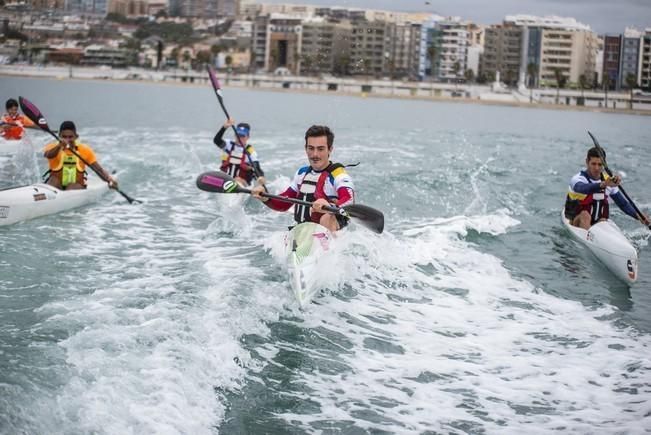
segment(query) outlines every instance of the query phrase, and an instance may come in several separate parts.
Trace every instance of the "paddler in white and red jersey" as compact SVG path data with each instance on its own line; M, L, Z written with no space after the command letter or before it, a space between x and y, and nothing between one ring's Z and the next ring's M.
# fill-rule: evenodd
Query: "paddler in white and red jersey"
M348 219L342 215L325 212L322 207L333 205L339 207L353 204L355 195L353 182L343 164L330 162L330 156L333 150L334 134L327 126L313 125L305 132L305 151L310 165L301 167L295 174L289 186L280 196L313 202L313 207L295 204L294 217L296 223L311 222L318 223L333 232L343 228L348 224ZM257 185L252 191L253 196L261 200L269 207L278 211L287 211L293 204L276 199L265 198L260 195L265 189Z
M236 141L224 141L223 136L228 128L236 124L232 118L229 118L215 136L213 141L222 151L220 170L225 173L233 177L242 187L246 187L250 185L257 173L257 184L264 185L265 182L264 173L261 167L257 153L252 145L248 144L251 128L248 123L238 123L235 129L237 136Z
M21 114L18 112L19 104L15 99L11 98L6 101L6 113L2 115L0 126L1 126L0 135L6 140L21 140L24 134L25 128L36 128L35 124L26 116Z
M623 212L649 226L649 219L647 215L643 215L639 219L634 208L619 190L618 186L621 182L621 178L616 175L611 177L603 173L604 166L597 147L588 149L586 160L586 168L570 179L569 189L566 197L565 210L565 217L570 220L572 225L588 230L593 225L601 220L609 219L609 198L613 200Z

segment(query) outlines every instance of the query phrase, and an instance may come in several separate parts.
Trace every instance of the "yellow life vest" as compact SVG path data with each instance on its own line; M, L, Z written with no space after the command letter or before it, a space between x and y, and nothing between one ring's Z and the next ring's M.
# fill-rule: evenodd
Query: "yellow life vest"
M78 173L85 174L85 164L74 154L69 155L62 150L60 151L63 155L59 163L56 167L51 169L52 172L61 171L61 184L64 188L69 185L77 182Z

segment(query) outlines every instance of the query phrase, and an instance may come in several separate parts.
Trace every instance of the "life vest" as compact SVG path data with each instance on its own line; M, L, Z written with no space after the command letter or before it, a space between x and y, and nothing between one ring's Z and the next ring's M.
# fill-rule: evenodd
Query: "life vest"
M608 197L606 193L606 189L602 189L598 192L590 194L584 194L573 191L571 185L566 197L565 210L566 217L572 219L583 211L589 211L591 218L591 226L600 220L609 218L609 210ZM600 177L601 182L605 179L602 173ZM590 179L586 175L586 179Z
M326 181L333 171L339 168L344 168L344 165L337 163L330 163L329 166L320 172L316 172L310 167L299 186L299 195L298 199L310 202L323 198L329 201L337 198L337 196L329 196L324 193L324 186ZM294 207L294 218L297 223L311 222L312 220L309 206L296 204Z
M17 124L14 126L8 126L6 131L3 126L2 132L2 136L7 140L19 140L23 137L25 129L24 129L21 115L18 115L14 118L7 114L2 117L2 122Z
M85 180L86 176L85 165L77 156L73 154L69 155L63 151L59 152L64 154L58 165L50 170L50 172L56 172L61 171L61 186L65 188L69 185L74 183L78 183L85 186Z
M235 146L231 147L231 151L223 153L221 170L232 177L240 177L249 181L252 176L252 168L248 163L248 159L246 155L248 149L251 145L247 145L239 156L234 154Z

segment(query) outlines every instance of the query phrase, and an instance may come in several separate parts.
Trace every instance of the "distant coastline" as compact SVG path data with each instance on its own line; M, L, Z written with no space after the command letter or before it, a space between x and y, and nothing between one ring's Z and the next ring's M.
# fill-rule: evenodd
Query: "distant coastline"
M223 86L280 92L293 92L353 96L364 98L390 98L517 107L598 112L651 116L651 96L634 96L633 109L629 109L630 93L608 93L608 107L604 107L605 97L604 92L570 90L564 89L560 90L558 99L561 104L556 104L556 89L507 89L496 84L488 85L395 81L389 80L331 77L282 76L251 74L228 74L221 72L219 76ZM0 65L0 76L7 76L69 80L107 80L124 82L165 84L193 86L208 86L208 74L199 71L175 70L156 71L138 68L118 69L97 67L11 65Z

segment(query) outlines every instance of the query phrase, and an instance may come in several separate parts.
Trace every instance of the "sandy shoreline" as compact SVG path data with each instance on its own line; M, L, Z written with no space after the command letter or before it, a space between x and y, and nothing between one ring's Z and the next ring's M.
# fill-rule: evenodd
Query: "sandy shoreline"
M527 102L484 99L467 97L451 97L440 95L413 95L367 92L354 92L343 90L332 91L328 90L301 88L291 88L242 85L248 81L236 77L232 77L223 82L221 86L242 89L249 89L268 92L297 93L320 95L336 95L360 98L369 98L411 100L466 104L476 104L492 106L514 107L532 109L557 110L606 113L617 114L651 116L651 110L637 109L584 106L538 102L531 103ZM101 77L85 77L75 76L71 78L64 75L17 73L0 68L0 77L16 77L32 79L41 79L75 81L91 81L104 82L108 81L128 84L163 85L185 87L202 87L209 86L207 77L191 81L167 80L119 78L107 76Z

